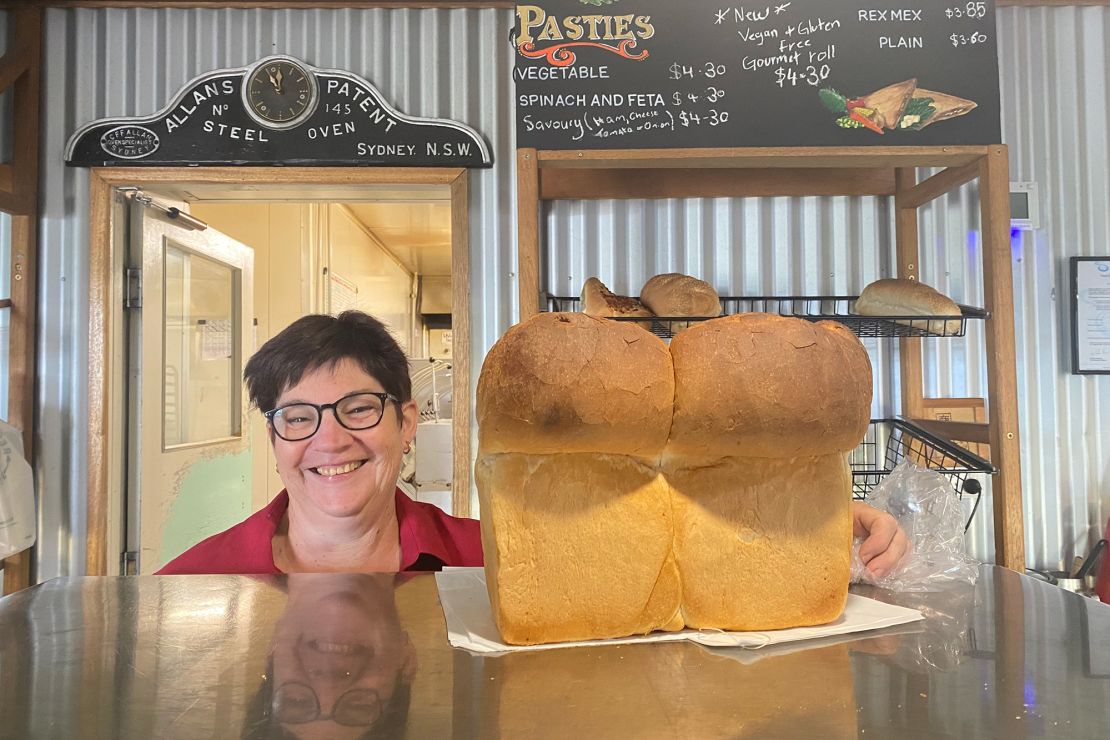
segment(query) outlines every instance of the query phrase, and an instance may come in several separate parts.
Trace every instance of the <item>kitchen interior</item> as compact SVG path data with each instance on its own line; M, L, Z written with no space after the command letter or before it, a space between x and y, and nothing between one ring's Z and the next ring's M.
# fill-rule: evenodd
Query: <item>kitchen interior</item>
M166 190L165 196L189 203L189 213L254 250L254 349L305 313L338 313L352 308L371 314L388 326L410 359L414 399L421 410L416 442L404 462L399 486L412 498L452 510L452 343L451 202L448 187L435 185L375 186L365 188L365 199L350 200L351 190L315 192L304 189L252 189L190 185L187 192ZM282 489L261 414L251 413L252 505L260 508Z

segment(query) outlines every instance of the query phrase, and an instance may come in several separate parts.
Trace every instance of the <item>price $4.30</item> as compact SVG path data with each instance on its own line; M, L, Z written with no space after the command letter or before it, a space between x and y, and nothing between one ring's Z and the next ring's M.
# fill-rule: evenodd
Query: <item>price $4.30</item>
M816 87L828 78L831 70L828 64L819 66L809 65L803 68L792 68L786 69L779 67L774 70L776 84L782 89L788 82L792 87L801 84L807 84Z

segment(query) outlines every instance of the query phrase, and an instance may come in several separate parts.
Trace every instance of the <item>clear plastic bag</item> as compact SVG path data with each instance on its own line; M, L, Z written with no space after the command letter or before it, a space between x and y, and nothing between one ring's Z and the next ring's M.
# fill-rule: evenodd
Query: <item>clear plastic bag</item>
M0 420L0 560L33 546L36 536L36 519L31 467L23 456L22 436L19 430Z
M949 477L933 471L921 468L908 461L903 461L874 488L866 503L894 516L909 538L909 549L898 565L880 579L872 577L858 556L861 539L854 541L852 553L852 580L902 592L923 592L940 590L954 583L974 584L978 576L978 562L966 555L965 550L963 509Z

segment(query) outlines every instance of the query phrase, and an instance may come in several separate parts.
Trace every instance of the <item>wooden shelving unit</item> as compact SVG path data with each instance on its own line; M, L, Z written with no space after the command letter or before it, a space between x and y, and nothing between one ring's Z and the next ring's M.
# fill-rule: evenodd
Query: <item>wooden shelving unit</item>
M1010 264L1008 159L1005 145L918 147L770 148L577 151L549 151L524 148L517 151L518 267L521 321L544 309L540 277L540 202L560 199L868 195L895 197L898 277L917 280L919 266L918 209L937 198L977 178L981 209L985 306L992 316L985 324L988 371L988 424L978 430L967 424L950 427L951 438L990 443L991 462L999 469L992 485L996 562L1012 570L1024 570L1024 537L1017 407L1012 281ZM921 338L903 338L899 340L903 415L913 418L924 416ZM945 168L919 182L917 168Z

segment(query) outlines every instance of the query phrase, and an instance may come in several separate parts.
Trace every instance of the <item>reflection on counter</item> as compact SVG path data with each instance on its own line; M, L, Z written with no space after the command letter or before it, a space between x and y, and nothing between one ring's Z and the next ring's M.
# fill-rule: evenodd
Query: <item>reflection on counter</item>
M995 566L984 566L976 586L912 595L857 588L858 593L925 611L925 621L831 640L756 650L708 649L688 643L618 645L479 656L449 647L434 578L325 574L288 577L188 576L57 579L0 599L0 740L316 737L471 738L713 738L717 737L850 738L1110 738L1110 607Z
M361 738L396 737L403 733L409 709L411 684L416 671L416 653L399 620L393 597L394 575L337 574L325 576L292 574L286 578L288 602L276 622L261 686L249 704L242 738L291 737Z
M484 658L482 678L478 683L479 716L487 730L475 726L466 736L510 738L567 737L688 738L713 736L735 738L759 737L856 738L856 708L848 647L840 645L769 657L746 667L719 652L688 644L637 644L594 649L583 648L506 654L498 658Z

